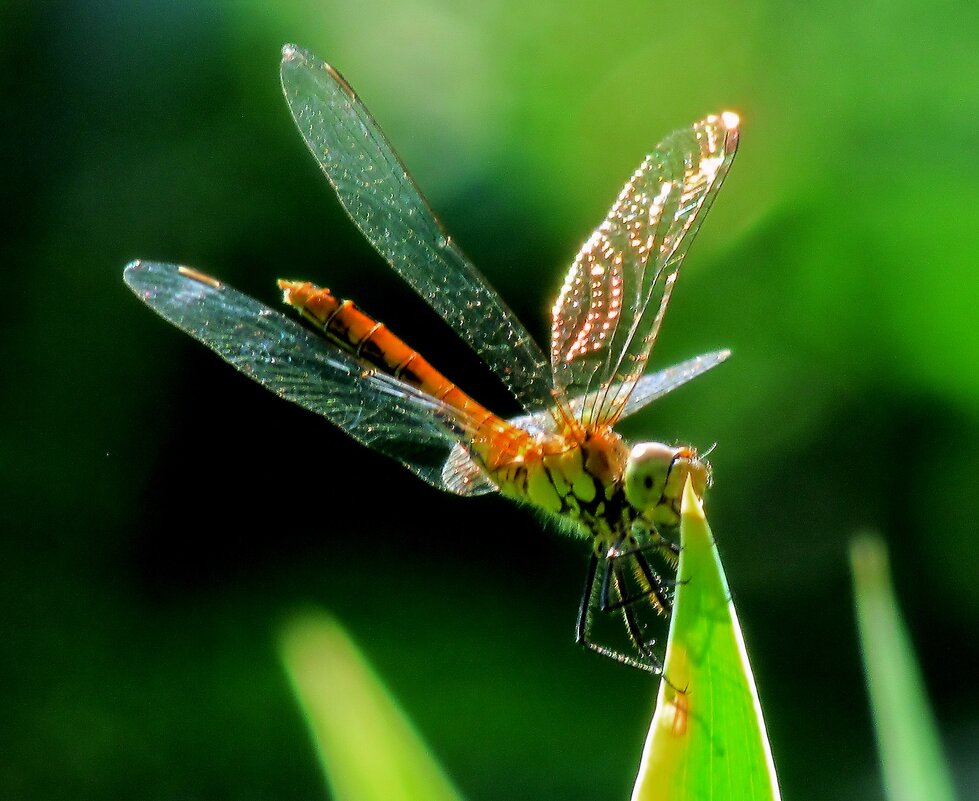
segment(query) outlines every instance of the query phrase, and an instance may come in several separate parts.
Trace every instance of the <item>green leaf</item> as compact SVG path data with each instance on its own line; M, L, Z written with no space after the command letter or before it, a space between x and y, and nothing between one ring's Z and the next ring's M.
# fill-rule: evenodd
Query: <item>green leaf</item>
M897 606L891 581L886 548L879 537L867 534L855 538L851 545L851 562L854 581L856 612L867 681L887 796L890 801L953 801L955 795L910 639Z
M312 734L334 801L459 801L460 797L407 719L340 625L326 614L308 614L291 621L280 638L280 653Z
M702 504L687 482L682 501L680 558L677 589L664 666L664 674L632 797L633 801L683 801L695 799L762 801L781 798L761 710L738 621Z

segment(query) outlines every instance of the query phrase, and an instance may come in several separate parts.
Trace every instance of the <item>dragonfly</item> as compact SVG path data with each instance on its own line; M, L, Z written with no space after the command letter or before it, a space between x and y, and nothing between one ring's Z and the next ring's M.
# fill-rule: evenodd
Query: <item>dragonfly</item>
M552 308L549 358L444 228L363 102L336 69L294 44L283 47L280 81L295 123L352 221L388 264L457 332L510 391L525 413L507 420L480 404L386 326L351 302L305 280L279 280L290 317L191 267L139 260L125 267L124 281L147 305L248 376L283 398L322 416L361 443L396 460L433 487L465 497L496 493L538 509L592 546L574 636L586 648L630 666L662 675L652 624L670 612L679 547L674 540L685 481L702 497L711 481L710 464L693 446L651 442L627 443L615 429L616 423L728 359L729 350L710 352L653 373L646 369L684 258L730 168L738 146L740 120L732 111L710 116L668 136L643 160L571 264ZM611 621L618 636L595 635L597 620Z

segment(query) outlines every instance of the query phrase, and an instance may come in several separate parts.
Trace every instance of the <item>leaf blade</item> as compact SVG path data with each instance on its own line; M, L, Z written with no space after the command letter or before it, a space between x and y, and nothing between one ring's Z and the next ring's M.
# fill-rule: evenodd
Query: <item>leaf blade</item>
M688 481L684 492L681 516L681 549L677 590L664 665L666 680L661 683L655 708L631 801L681 801L685 799L779 801L780 793L764 721L743 639L726 580L702 506Z

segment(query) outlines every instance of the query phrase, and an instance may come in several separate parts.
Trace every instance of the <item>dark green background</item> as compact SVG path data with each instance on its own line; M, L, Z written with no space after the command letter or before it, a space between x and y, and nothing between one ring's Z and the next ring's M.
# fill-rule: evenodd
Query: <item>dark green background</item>
M546 313L566 266L644 153L667 131L726 107L743 115L742 151L685 270L653 362L658 366L724 345L734 349L733 360L628 423L626 434L717 445L709 510L753 661L786 798L881 798L849 597L845 546L857 528L878 528L890 543L898 585L964 797L977 786L979 593L977 543L979 452L979 7L975 3L877 2L449 2L8 2L0 6L2 339L0 343L0 795L6 798L323 799L316 763L274 651L275 631L293 610L313 605L332 610L349 628L469 798L594 800L627 798L655 694L650 678L579 651L571 636L587 546L542 529L533 516L496 498L465 500L439 494L311 415L280 402L151 314L122 284L121 267L133 257L188 262L274 304L276 276L311 278L357 300L503 412L514 412L499 387L388 270L347 221L294 128L277 84L279 46L295 40L340 67L370 106L452 232L536 335L546 336Z

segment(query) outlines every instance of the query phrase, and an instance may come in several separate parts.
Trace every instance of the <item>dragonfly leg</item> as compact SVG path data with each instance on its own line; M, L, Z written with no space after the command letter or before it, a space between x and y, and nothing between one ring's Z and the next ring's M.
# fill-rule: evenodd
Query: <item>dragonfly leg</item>
M646 553L650 551L658 552L665 561L672 567L676 567L681 549L679 545L661 535L658 531L651 531L653 539L642 545L637 545L621 551L616 546L609 550L612 556L628 556L637 553ZM634 538L630 536L630 540L634 542Z
M635 609L630 605L623 605L621 609L630 638L634 643L642 659L648 661L652 666L655 673L662 674L662 664L659 658L652 650L655 644L655 640L647 640L635 616ZM621 595L621 587L617 572L614 580L617 590Z
M681 548L678 544L661 536L659 543L658 543L662 549L666 550L673 554L674 557L679 558Z
M598 557L592 553L587 570L583 593L576 626L576 642L588 649L620 663L658 675L662 675L662 664L658 657L651 651L652 643L646 643L631 609L623 610L630 638L635 642L639 654L639 658L621 652L589 640L588 634L592 611L592 599L597 575ZM608 596L611 571L606 562L600 594Z
M648 600L660 611L668 614L672 607L672 602L666 591L667 584L652 567L640 549L633 549L628 552L621 552L607 559L600 596L600 607L603 612L611 612L627 608L642 600ZM623 593L622 561L627 555L633 559L639 568L646 586L629 595ZM610 597L610 576L613 572L618 600L612 601Z
M587 632L590 607L598 561L598 557L593 553L590 558L586 574L585 582L576 625L576 642L591 647L587 640Z

